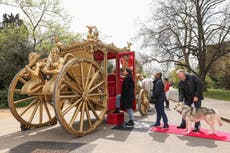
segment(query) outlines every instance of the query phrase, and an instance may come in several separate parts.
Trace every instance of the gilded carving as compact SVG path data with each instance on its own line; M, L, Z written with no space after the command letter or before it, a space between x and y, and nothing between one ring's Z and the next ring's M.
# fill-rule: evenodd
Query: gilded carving
M28 82L25 83L22 87L21 91L24 93L28 93L40 91L38 90L41 89L42 85L42 80L39 75L41 67L42 67L43 63L43 61L39 60L40 56L39 54L32 52L29 54L28 61L29 59L29 64L25 66L25 68L21 75L22 77L26 78L30 78Z
M57 47L53 47L55 48L52 48L48 57L47 61L43 70L42 70L48 77L48 79L43 87L42 92L47 93L52 93L54 88L55 82L56 79L64 63L64 58L61 57L61 55L60 51Z

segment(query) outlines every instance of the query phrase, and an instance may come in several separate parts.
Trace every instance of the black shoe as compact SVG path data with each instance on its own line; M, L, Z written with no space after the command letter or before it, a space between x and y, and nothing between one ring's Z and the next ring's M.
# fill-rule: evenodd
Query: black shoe
M152 127L160 127L160 124L154 123L156 124L152 125Z
M185 129L187 127L184 125L180 125L176 127L180 129Z
M169 128L169 125L168 124L164 124L162 128L167 129Z
M120 113L120 112L119 108L116 108L114 112L115 113Z
M196 133L200 131L199 128L195 128L191 131Z
M129 120L129 121L125 123L125 126L134 126L134 124L133 120Z

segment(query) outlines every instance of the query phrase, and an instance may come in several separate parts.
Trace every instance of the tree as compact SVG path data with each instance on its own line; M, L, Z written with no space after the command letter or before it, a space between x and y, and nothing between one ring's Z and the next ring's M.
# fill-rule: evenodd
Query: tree
M224 0L169 0L165 2L158 2L159 7L147 23L143 23L138 36L143 40L143 47L148 47L152 49L152 56L142 56L147 61L155 61L162 63L174 62L176 65L184 67L189 71L198 75L204 83L205 82L205 78L213 63L225 55L230 52L229 48L225 47L224 43L230 40L230 22L229 3ZM207 60L208 46L215 44L217 44L213 50L214 54Z
M217 88L219 88L230 89L230 57L230 53L224 56L220 59L213 63L212 67L211 67L209 72L208 75L215 83L214 87ZM209 50L210 50L209 54L211 54L211 55L208 56L212 56L212 50L213 47L210 47ZM230 42L228 42L223 45L227 45L230 49Z
M15 27L19 27L19 26L23 25L23 19L22 21L19 17L19 14L16 14L15 17L12 13L10 15L6 14L3 14L3 23L2 21L3 27L6 27L4 28L11 26Z
M13 7L17 8L22 11L26 18L25 18L30 35L34 50L38 50L50 48L46 46L48 45L46 44L52 44L49 42L52 42L54 37L56 36L65 35L65 37L67 33L68 38L73 38L73 36L76 36L76 38L79 38L80 34L74 35L73 35L69 32L68 31L71 18L67 13L63 7L61 7L61 5L60 0L19 0L5 1L3 0L0 4L4 4Z
M3 20L4 26L0 31L0 63L1 67L0 76L0 81L4 83L3 87L8 87L15 74L24 67L27 62L28 54L32 50L32 46L29 41L29 33L25 25L24 25L22 20L20 19L18 13L15 17L13 14L9 15L8 14L4 14L3 16Z

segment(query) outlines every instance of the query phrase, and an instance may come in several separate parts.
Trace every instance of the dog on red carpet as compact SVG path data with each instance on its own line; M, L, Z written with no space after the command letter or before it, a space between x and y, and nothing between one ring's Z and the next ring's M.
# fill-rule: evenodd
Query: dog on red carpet
M191 129L191 123L193 122L197 122L203 120L209 125L210 129L209 134L213 134L215 130L215 128L214 126L217 121L220 127L221 125L222 127L222 122L220 117L214 109L211 109L204 107L199 108L199 109L185 105L184 104L183 102L177 102L174 107L174 109L182 115L183 119L185 119L186 123L186 127L185 131L188 133L190 133Z

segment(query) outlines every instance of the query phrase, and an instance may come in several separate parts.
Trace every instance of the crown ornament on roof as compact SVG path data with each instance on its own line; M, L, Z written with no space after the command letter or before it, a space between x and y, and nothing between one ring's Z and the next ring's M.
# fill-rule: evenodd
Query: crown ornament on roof
M95 41L99 40L99 31L98 31L96 26L92 26L90 25L85 27L89 28L88 29L87 40L90 41Z

